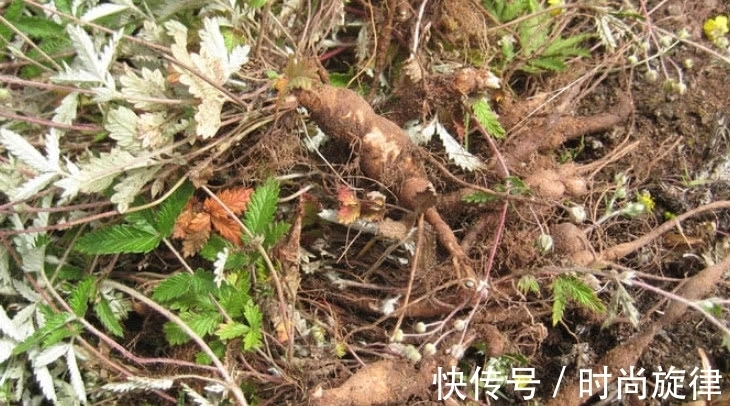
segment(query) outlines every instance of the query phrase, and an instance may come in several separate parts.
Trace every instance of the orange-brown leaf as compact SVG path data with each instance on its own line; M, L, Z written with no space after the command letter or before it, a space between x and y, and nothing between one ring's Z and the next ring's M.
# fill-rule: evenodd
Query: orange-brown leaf
M353 191L345 186L339 186L337 194L337 198L340 203L337 216L339 223L347 225L351 224L360 217L360 203L356 197L354 191Z
M183 248L182 252L185 257L191 256L197 253L207 242L210 236L211 226L211 217L206 213L202 212L194 215L194 216L185 229L185 235L183 241Z
M241 234L242 230L240 226L234 219L229 216L223 217L215 217L211 216L211 220L213 225L218 233L223 237L228 240L237 245L241 245Z
M192 220L195 218L196 212L196 206L198 202L195 197L191 197L181 213L176 220L173 230L172 238L184 239L188 233L187 229Z
M245 210L250 199L253 189L247 188L234 188L220 191L217 195L221 202L236 215L242 214ZM204 210L211 214L211 216L220 218L229 217L228 213L214 200L209 197L204 203Z
M345 186L339 185L337 193L337 199L341 206L359 205L359 203L357 198L353 190Z

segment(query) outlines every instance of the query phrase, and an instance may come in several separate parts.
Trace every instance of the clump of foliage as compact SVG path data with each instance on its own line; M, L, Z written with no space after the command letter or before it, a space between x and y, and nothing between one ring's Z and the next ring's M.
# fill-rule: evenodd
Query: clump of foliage
M581 43L590 38L590 34L576 34L565 37L561 34L562 27L558 24L556 16L552 15L538 0L497 1L483 0L484 7L501 23L506 24L518 20L516 27L503 31L500 35L499 43L501 51L497 64L500 71L508 69L522 71L527 73L556 72L565 70L567 60L576 57L585 57L590 56L588 50L582 47Z

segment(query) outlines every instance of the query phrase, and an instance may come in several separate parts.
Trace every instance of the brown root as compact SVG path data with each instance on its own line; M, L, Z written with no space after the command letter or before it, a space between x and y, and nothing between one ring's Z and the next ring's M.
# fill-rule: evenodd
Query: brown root
M425 211L426 219L436 230L439 239L457 262L457 272L464 269L467 277L473 277L473 272L467 263L467 258L451 229L433 207L436 202L436 193L416 155L417 151L406 133L398 125L383 117L376 114L369 104L355 92L348 89L334 87L327 85L319 85L308 89L295 90L295 94L300 104L308 109L313 119L325 133L345 141L354 147L358 147L360 167L365 175L379 181L386 187L394 191L404 207L421 212Z
M318 389L311 394L312 403L319 406L364 406L386 404L406 404L409 398L427 392L432 382L433 373L436 369L434 362L426 362L417 370L413 364L397 360L382 360L367 365L353 375L339 387L324 390Z

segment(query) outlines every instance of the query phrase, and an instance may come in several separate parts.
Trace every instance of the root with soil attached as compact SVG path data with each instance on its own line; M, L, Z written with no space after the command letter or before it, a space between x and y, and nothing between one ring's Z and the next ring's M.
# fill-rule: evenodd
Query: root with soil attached
M389 189L394 191L403 206L417 212L424 212L426 220L435 228L439 240L452 256L458 277L475 278L474 272L468 262L467 257L450 227L442 218L434 207L436 200L436 191L427 177L416 147L410 140L406 133L395 123L375 113L371 106L358 94L348 89L333 87L322 83L308 89L298 89L293 92L300 104L308 109L313 119L326 134L348 142L358 152L360 167L365 175L379 182Z

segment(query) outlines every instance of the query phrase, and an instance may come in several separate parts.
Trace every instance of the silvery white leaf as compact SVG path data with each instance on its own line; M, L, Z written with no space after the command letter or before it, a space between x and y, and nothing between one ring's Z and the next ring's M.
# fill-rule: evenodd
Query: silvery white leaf
M48 172L53 170L51 165L45 157L22 136L14 132L0 127L0 143L13 155L27 165L30 166L39 172Z

